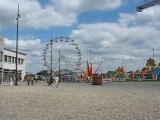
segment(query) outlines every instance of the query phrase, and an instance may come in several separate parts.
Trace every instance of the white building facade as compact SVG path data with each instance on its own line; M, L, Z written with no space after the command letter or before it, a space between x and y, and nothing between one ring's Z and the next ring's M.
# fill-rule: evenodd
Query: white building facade
M15 77L16 69L16 51L4 48L4 38L0 37L0 79L4 80L3 81L3 82L10 81L10 80L14 75ZM17 65L18 75L22 81L24 79L25 73L26 64L25 62L26 58L26 54L19 52L18 53Z

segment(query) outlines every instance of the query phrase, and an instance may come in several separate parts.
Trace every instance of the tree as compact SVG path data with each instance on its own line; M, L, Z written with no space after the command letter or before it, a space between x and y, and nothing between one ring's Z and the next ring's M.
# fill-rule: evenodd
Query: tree
M41 71L36 74L38 75L47 76L48 72L47 70L41 70Z
M156 61L154 59L150 58L149 57L149 61L148 59L147 62L146 66L156 66Z

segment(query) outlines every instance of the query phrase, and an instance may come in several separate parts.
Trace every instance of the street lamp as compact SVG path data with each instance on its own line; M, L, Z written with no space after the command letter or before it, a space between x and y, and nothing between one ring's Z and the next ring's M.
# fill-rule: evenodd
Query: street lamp
M51 85L53 82L53 76L52 72L53 74L52 63L52 50L53 44L52 33L51 35L51 39L49 44L46 44L46 48L44 52L44 58L46 54L46 50L49 49L49 45L51 46L51 50L50 53L51 51L50 62L51 66L50 67L50 79L48 83L48 85ZM46 58L44 59L45 61L45 65L46 63Z
M16 21L17 19L17 28L16 41L16 61L15 59L16 65L16 76L15 83L14 83L16 87L18 84L18 72L17 68L18 62L18 28L19 18L21 18L19 12L19 3L18 5L18 11Z
M52 72L53 72L52 67L52 48L53 44L52 35L51 36L50 44L51 46L51 66L50 71L51 71L50 75L51 79L50 77L50 81L49 85L53 83L53 79Z

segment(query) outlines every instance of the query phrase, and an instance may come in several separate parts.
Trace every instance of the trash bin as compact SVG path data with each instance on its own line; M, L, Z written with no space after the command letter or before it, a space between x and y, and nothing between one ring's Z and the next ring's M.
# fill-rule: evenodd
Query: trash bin
M100 75L94 74L92 77L92 85L102 85L102 76Z

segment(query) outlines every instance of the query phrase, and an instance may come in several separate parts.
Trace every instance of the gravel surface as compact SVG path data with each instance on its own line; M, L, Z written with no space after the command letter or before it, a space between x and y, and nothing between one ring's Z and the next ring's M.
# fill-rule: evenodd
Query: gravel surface
M101 86L90 85L92 83L60 83L58 88L55 87L55 83L48 87L46 83L35 83L34 86L27 86L27 83L23 83L19 86L11 86L4 84L0 86L0 120L160 120L160 82L114 82L110 83L105 83Z

